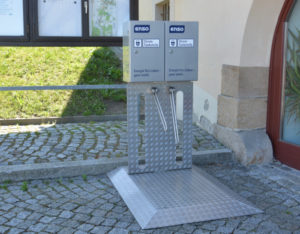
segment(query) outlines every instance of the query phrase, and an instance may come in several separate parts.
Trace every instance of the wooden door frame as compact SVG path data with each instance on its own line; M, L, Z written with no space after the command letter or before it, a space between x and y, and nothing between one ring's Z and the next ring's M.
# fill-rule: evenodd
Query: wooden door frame
M292 167L296 168L300 170L300 148L295 145L291 144L281 141L281 132L280 128L281 124L282 93L283 83L284 62L285 42L285 23L288 16L296 0L285 0L275 31L272 48L270 66L269 86L268 97L267 132L272 142L275 156L278 160Z

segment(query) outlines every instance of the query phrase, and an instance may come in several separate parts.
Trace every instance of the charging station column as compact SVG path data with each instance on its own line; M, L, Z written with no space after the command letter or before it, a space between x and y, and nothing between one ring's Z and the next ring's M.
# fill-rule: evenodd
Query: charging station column
M147 22L131 21L125 28L124 45L123 49L124 81L128 82L127 96L128 130L128 144L129 164L128 168L129 174L192 168L192 109L193 89L191 80L197 80L197 70L198 62L197 57L198 49L198 24L190 22L180 22L175 24L163 22ZM141 95L145 97L145 132L144 136L145 152L145 165L139 166L139 160L138 150L139 144L139 137L137 132L139 121L139 103ZM179 135L176 111L176 93L180 91L183 93L183 133L181 139ZM182 155L180 157L180 164L177 160L176 149L181 140Z

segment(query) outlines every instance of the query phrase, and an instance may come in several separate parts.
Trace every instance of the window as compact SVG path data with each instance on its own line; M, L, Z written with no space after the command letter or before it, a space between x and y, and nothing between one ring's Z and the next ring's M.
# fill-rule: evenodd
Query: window
M170 19L170 6L169 1L163 1L163 2L156 5L156 18L155 16L156 20L158 20L169 21Z
M170 9L169 2L168 2L164 4L163 3L162 9L163 7L162 15L162 19L165 21L169 21L170 19L170 15L169 17L170 13Z
M123 23L129 20L138 20L138 0L34 0L30 1L26 0L0 0L0 45L45 46L106 46L121 46L122 42L123 28Z

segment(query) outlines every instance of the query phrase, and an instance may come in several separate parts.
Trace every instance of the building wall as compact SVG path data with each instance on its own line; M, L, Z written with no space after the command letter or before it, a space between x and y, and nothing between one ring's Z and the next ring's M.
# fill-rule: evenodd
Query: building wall
M240 66L258 66L269 67L272 43L274 34L275 27L277 23L279 15L285 0L253 0L251 7L250 12L248 16L246 27L244 31L243 41L243 45L241 53Z
M269 69L270 57L274 32L284 0L170 0L170 19L180 21L199 21L199 74L198 81L194 83L194 121L214 135L222 143L233 150L237 159L245 165L271 162L273 158L273 152L272 145L265 129L266 125L268 93ZM155 0L140 0L140 20L147 20L160 19L157 15L157 6L163 1Z
M222 87L222 69L223 65L241 66L257 66L268 67L269 63L272 40L276 22L284 0L209 0L170 0L171 16L171 20L194 21L199 21L199 77L194 86L194 120L199 121L204 119L213 124L217 123L218 115L218 97L221 93ZM140 0L140 20L155 20L155 5L164 1L156 0Z

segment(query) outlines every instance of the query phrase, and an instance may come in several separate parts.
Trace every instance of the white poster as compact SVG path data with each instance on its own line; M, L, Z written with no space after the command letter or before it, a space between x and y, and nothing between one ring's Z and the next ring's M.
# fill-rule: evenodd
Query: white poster
M23 6L23 0L0 0L0 36L24 36L24 25Z
M129 7L129 0L89 0L89 28L90 36L123 36L123 23L129 21L130 17L129 12L130 14Z
M82 37L82 15L81 0L38 0L38 20L39 36L45 36L78 37Z

